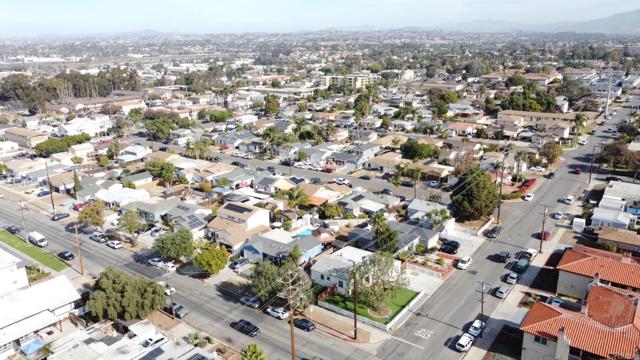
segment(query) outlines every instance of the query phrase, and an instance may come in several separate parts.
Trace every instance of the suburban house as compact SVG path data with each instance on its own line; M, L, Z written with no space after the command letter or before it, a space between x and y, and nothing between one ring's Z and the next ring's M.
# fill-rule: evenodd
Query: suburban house
M139 173L125 176L121 180L124 185L131 185L136 188L149 184L153 182L153 177L148 171L144 171Z
M605 227L597 231L598 238L597 242L601 244L608 244L616 247L618 252L625 252L640 253L640 237L636 231L610 227Z
M93 145L90 143L80 143L82 144L78 144L70 146L68 151L71 156L73 157L77 157L81 158L86 161L88 159L95 153L95 149Z
M238 189L246 187L251 187L255 179L256 175L255 171L245 169L237 167L235 167L232 171L214 175L212 179L213 184L215 184L228 181L229 185L225 187L227 187L230 189Z
M125 187L119 183L115 183L105 189L100 189L93 195L93 199L103 201L108 208L115 207L120 207L130 202L148 199L150 198L149 193L145 190L133 189Z
M391 208L400 204L401 202L400 198L390 195L380 195L367 192L361 192L357 191L338 200L337 204L341 206L345 210L345 214L351 214L355 216L359 216L364 213L370 215L377 213L383 213Z
M570 249L565 250L556 268L558 272L557 293L579 299L583 299L587 293L590 284L596 280L601 283L636 292L640 289L640 260L624 255L587 247L579 244Z
M406 210L407 212L406 217L411 221L415 221L421 226L427 228L433 228L433 223L436 217L429 214L435 214L443 210L447 210L447 206L443 205L439 203L420 199L413 199L408 205Z
M162 221L162 217L171 209L182 203L182 201L178 198L172 198L166 199L158 197L152 197L152 198L130 202L124 205L120 209L121 214L122 212L137 210L141 219L148 223L154 223Z
M4 139L7 141L11 141L18 144L19 146L31 149L38 144L47 140L49 135L38 131L30 130L25 128L13 127L5 130L4 135Z
M396 165L401 164L407 164L412 162L407 159L402 159L402 154L398 152L390 151L385 153L378 155L364 163L364 168L375 171L379 171L385 173L394 173L396 170Z
M620 200L625 202L625 211L631 214L640 215L640 184L618 181L610 181L604 191L603 199L613 199Z
M275 194L279 191L288 191L296 186L289 180L285 178L269 176L266 176L261 179L253 184L253 188L257 191L262 192L268 194Z
M183 202L177 204L168 210L164 215L165 223L172 224L177 228L183 228L188 230L191 232L194 239L201 238L206 235L205 228L211 216L211 209L192 204Z
M334 288L337 293L345 296L351 292L350 270L374 253L351 246L346 246L341 249L329 255L324 254L317 257L313 265L310 270L310 277L313 282L324 287ZM394 260L394 268L399 272L401 262L398 260Z
M394 254L413 249L418 243L422 243L427 249L438 245L439 233L431 229L427 229L419 226L389 220L388 225L391 230L395 230L398 234L398 243L395 249L384 249L390 251ZM374 235L373 229L357 227L348 233L348 239L349 243L355 243L360 248L366 250L374 250L377 248L373 239Z
M637 359L640 340L640 297L637 293L599 284L593 284L590 288L581 309L575 310L539 302L534 303L521 323L520 328L523 332L521 360L553 359L562 360L587 359Z
M270 214L268 210L247 204L241 203L228 202L217 210L217 216L207 224L208 236L215 242L224 245L229 248L232 253L238 253L251 236L264 232L270 229Z
M66 122L59 127L58 132L59 136L70 136L79 135L83 133L93 137L99 134L106 132L113 127L113 122L108 115L98 115L93 118L85 117L78 117Z
M474 136L478 128L483 128L486 126L473 123L470 123L457 121L455 122L450 122L447 126L447 132L450 137L454 137L458 136L465 137Z
M124 163L141 160L148 155L152 153L151 149L145 146L137 145L131 145L124 148L116 158L119 163Z
M637 216L621 210L608 208L601 206L599 206L593 210L591 224L594 227L612 227L626 229L631 226L635 227L637 220Z
M380 151L380 146L373 143L368 143L366 144L359 144L353 148L349 149L344 152L337 152L332 154L329 158L330 161L338 167L343 167L349 169L361 169L366 162L374 158L376 153Z
M69 317L70 313L74 310L76 301L80 299L80 295L66 276L58 276L29 285L26 269L20 259L1 249L0 250L0 309L0 359L6 359L21 351L27 355L30 355L46 345L37 332L51 326L55 326L61 321Z
M323 185L315 184L302 183L297 186L310 197L310 205L319 206L326 202L332 203L343 197L352 193L352 190L348 186L335 184L321 184Z
M288 258L293 248L297 246L301 254L299 265L304 263L319 255L322 251L322 243L315 237L310 235L302 236L295 236L290 232L280 229L275 229L262 234L252 236L243 248L242 253L244 257L255 263L262 260L267 260L279 265Z

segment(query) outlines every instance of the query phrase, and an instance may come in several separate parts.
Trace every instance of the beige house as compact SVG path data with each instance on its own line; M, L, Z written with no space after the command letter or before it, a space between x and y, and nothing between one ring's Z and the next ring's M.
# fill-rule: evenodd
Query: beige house
M10 128L5 131L5 140L14 142L22 147L29 148L33 148L38 144L47 140L49 135L36 131L23 128L13 127L15 128Z
M640 252L640 236L634 231L611 227L604 227L598 231L598 243L615 245L619 252Z
M92 144L88 143L84 143L80 144L74 145L70 147L68 152L70 153L72 157L79 157L85 160L90 156L94 154L95 150Z
M228 202L217 210L217 217L207 224L208 234L214 242L227 246L233 253L237 253L251 236L264 232L270 229L270 214L268 210L250 205L241 203Z
M412 162L407 159L402 159L402 154L395 152L391 151L386 153L376 156L364 163L364 168L369 170L378 171L386 173L394 173L396 170L396 165L401 164L408 164Z

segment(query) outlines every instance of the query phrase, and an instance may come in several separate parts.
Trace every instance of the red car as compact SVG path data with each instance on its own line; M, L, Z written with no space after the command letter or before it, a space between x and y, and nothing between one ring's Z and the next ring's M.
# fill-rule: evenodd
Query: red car
M545 241L549 239L549 237L550 233L548 231L544 231L543 233L538 232L537 237L538 239L542 238L543 241Z
M387 180L394 176L394 174L390 173L385 173L382 175L382 179Z
M581 168L577 168L574 170L574 174L580 175L581 173L582 175L582 170Z
M86 204L84 203L78 203L74 205L73 205L72 209L76 211L80 211L83 207L84 208Z

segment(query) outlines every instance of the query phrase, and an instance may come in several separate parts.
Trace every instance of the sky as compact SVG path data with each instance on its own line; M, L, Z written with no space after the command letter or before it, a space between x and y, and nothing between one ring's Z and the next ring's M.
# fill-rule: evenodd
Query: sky
M334 28L346 29L361 28L385 29L411 26L430 27L448 23L456 23L481 19L494 19L528 23L539 23L588 20L640 8L640 0L420 0L105 0L1 0L0 5L0 37L17 37L49 34L68 35L127 32L148 29L165 32L193 33L288 32Z

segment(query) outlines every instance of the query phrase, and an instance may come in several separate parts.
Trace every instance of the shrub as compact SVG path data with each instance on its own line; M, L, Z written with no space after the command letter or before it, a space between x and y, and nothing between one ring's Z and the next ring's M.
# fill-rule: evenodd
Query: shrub
M418 243L415 248L415 253L419 255L423 255L426 251L426 250L425 246L421 243Z
M434 262L438 265L442 267L446 266L445 265L445 260L441 258L439 258Z
M522 195L522 193L517 191L514 191L514 192L507 194L502 194L502 199L505 200L511 200L520 198Z

